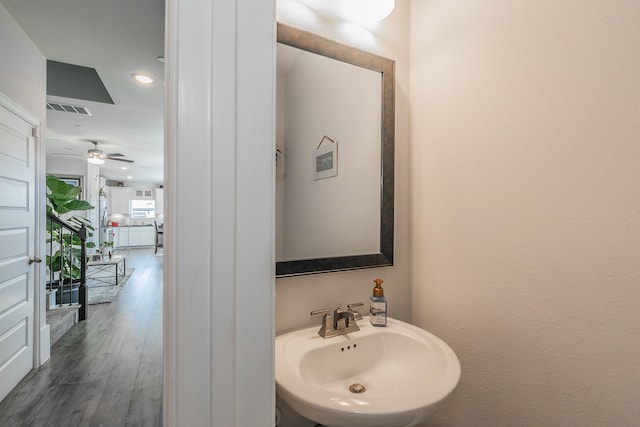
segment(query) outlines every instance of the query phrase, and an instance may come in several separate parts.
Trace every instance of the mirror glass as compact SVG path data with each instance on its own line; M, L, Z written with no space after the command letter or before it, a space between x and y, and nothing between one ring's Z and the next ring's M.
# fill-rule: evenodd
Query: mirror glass
M393 265L393 183L394 121L394 62L358 49L346 46L309 33L279 24L277 49L276 154L276 244L277 276L283 276Z

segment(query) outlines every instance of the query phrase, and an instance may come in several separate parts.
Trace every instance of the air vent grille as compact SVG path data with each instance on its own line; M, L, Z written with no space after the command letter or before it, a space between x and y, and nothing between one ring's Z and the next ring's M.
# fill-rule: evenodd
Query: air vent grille
M80 106L75 106L67 104L63 104L50 102L47 102L46 107L49 110L55 111L66 112L88 116L93 116L86 107Z

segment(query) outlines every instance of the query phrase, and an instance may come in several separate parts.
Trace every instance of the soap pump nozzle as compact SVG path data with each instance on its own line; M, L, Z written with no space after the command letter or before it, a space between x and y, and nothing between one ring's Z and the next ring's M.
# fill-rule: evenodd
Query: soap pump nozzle
M383 282L383 280L379 278L374 279L375 286L373 290L373 296L376 297L383 297L384 295L384 290L381 285Z

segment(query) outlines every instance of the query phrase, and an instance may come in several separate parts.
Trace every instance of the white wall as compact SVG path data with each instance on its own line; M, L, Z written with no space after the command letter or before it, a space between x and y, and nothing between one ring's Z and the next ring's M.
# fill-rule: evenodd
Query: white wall
M30 113L40 121L40 136L36 145L37 154L36 167L37 172L35 198L44 200L45 188L45 167L44 142L46 135L46 109L45 104L46 82L46 63L45 58L1 3L0 6L0 91ZM39 326L36 336L35 345L36 356L35 364L44 363L50 356L49 328L46 324L45 307L46 290L44 286L40 286L37 290L37 295L35 302L37 313L35 319ZM40 237L39 247L34 255L44 259L45 247L45 232L44 227L36 227L35 231ZM44 283L44 263L41 263L35 275L36 283ZM36 216L38 224L44 224L44 210L40 210Z
M389 315L404 320L410 320L409 261L409 185L408 162L409 112L408 107L409 61L409 5L407 1L399 0L392 14L371 31L345 25L343 21L310 9L284 9L288 2L279 0L277 18L279 22L392 59L396 61L396 140L395 239L394 266L390 267L335 273L329 273L278 279L276 283L276 328L278 332L309 325L319 324L320 318L310 318L309 312L315 309L361 301L366 303L373 287L373 278L382 277L385 281L385 294L389 301Z
M87 240L93 242L98 249L100 241L99 237L100 215L99 180L100 182L99 171L99 166L86 162L87 169L85 187L86 195L86 199L94 208L86 212L86 216L91 222L95 229Z
M276 148L277 150L275 194L275 247L276 259L280 259L283 252L284 230L283 226L284 216L283 207L284 209L284 190L285 168L284 162L285 142L284 138L285 128L284 120L286 111L285 100L284 81L282 76L277 75L276 86L276 123L275 127L276 131Z
M64 158L56 156L49 156L47 159L46 172L49 174L53 174L59 176L80 176L86 179L87 169L87 161L83 158Z
M581 426L640 426L640 309L640 77L640 3L635 1L547 0L533 2L440 0L411 2L411 97L412 271L413 321L440 336L457 352L462 364L462 382L430 426Z
M275 259L273 251L274 198L275 34L273 2L214 0L168 0L166 35L165 160L166 216L164 236L163 426L273 426L275 404L274 375L274 313Z
M0 91L13 100L42 121L44 127L46 116L45 98L46 88L46 63L44 57L31 40L7 11L4 6L0 4L0 59Z

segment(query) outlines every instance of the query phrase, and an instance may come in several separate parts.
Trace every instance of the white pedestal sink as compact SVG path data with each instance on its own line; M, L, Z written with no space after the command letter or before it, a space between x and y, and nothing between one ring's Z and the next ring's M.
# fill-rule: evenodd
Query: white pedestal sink
M275 350L276 370L276 387L278 395L295 410L307 418L330 427L406 427L413 426L425 420L434 413L442 402L454 389L458 383L461 371L459 361L452 349L443 341L429 332L404 322L389 318L387 327L372 327L366 317L358 323L361 330L346 335L325 339L317 335L318 327L306 328L276 337Z

